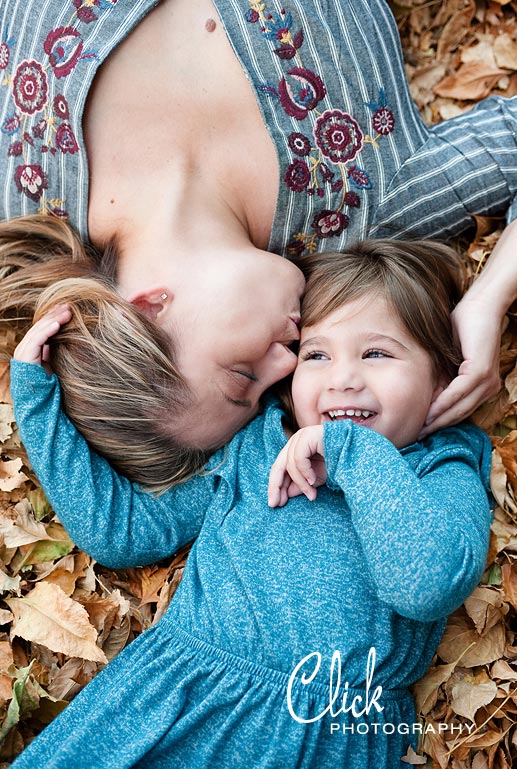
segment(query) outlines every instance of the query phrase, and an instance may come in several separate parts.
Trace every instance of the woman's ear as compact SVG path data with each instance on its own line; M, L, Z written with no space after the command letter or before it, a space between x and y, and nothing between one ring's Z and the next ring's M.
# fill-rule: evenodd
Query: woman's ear
M163 287L146 289L129 296L128 301L132 304L150 320L156 321L167 305L172 299L172 295L167 288Z

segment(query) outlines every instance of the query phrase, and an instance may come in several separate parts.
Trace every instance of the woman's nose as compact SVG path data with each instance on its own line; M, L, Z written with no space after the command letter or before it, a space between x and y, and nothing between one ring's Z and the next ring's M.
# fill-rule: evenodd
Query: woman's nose
M254 367L255 372L259 381L263 384L265 390L269 387L287 376L295 370L297 358L295 354L280 342L276 342L271 345L262 361Z

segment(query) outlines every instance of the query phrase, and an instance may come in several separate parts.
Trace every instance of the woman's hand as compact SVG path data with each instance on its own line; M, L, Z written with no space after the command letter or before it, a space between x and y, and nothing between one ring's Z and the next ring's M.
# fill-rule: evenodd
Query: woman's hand
M49 338L56 334L62 326L70 320L72 315L69 305L58 305L41 317L30 329L25 335L14 351L13 358L19 361L43 365L48 361L48 352L49 354L48 342Z
M460 341L463 357L457 376L438 396L432 404L428 414L425 426L420 436L421 438L438 429L459 422L467 417L484 401L497 393L500 388L499 365L499 357L502 319L490 304L476 299L470 299L468 292L452 313L453 325Z
M302 494L306 495L309 500L313 501L317 497L316 487L323 485L326 481L327 475L323 452L323 425L318 425L302 428L293 435L279 454L271 469L268 488L268 503L270 507L284 506L289 498Z

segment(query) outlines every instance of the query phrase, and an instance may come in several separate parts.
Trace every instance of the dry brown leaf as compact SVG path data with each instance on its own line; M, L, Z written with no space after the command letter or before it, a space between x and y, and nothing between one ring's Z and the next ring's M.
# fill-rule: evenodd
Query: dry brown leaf
M504 598L517 610L517 562L512 564L508 563L503 564L501 568L502 580L502 584L504 592Z
M503 622L492 627L484 635L479 635L470 622L464 617L455 615L450 619L445 631L438 649L439 656L445 662L452 662L461 656L461 662L463 666L468 668L493 662L503 656L505 648L505 630Z
M494 46L494 57L498 67L511 70L517 70L517 41L515 37L505 33L504 33L495 37Z
M440 96L463 100L478 100L488 96L502 76L508 74L508 70L500 68L485 59L477 59L462 63L456 73L445 77L434 88L434 93Z
M60 652L72 657L77 657L99 662L107 662L105 655L96 644L96 631L89 621L85 609L71 599L56 585L39 582L26 597L6 600L15 617L11 634L43 645L56 652Z
M30 506L26 499L19 503L14 508L16 515L15 519L5 517L0 514L0 535L3 539L4 543L7 547L18 547L43 540L51 540L44 525L35 519Z
M0 461L0 491L11 491L23 485L28 479L28 478L21 470L23 463L21 458L15 458L14 460Z
M416 710L423 715L427 715L434 707L437 701L440 686L448 680L452 674L459 661L458 659L446 665L438 665L433 667L411 688L415 699Z
M487 673L483 670L478 675L473 675L468 672L456 672L453 677L450 690L451 691L450 700L451 707L457 715L463 716L474 722L477 711L483 706L487 705L493 701L497 694L497 684L488 677Z
M409 746L405 756L401 757L401 761L410 765L424 765L427 763L427 759L422 756L417 754L411 746Z
M486 630L503 621L508 609L503 600L501 593L493 588L483 586L479 586L465 602L464 606L468 615L472 620L478 633L483 634Z
M517 681L517 671L513 670L510 666L506 661L501 659L494 662L491 668L491 677L494 679L506 681Z
M466 7L455 12L444 26L439 38L437 49L437 57L441 61L449 51L455 50L468 33L468 28L474 16L476 8L474 0L471 0Z

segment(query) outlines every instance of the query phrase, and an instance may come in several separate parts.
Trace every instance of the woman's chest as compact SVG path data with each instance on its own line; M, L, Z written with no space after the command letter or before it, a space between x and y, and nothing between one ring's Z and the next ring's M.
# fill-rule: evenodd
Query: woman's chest
M212 0L162 0L106 60L97 74L87 102L83 123L90 170L89 227L92 240L103 239L112 234L104 231L106 222L130 214L142 194L158 194L179 187L186 188L190 200L196 200L195 191L209 188L216 197L221 198L246 221L252 238L258 245L267 246L278 190L278 170L275 149L260 114L254 93L232 48ZM171 205L181 205L181 198L170 194Z

